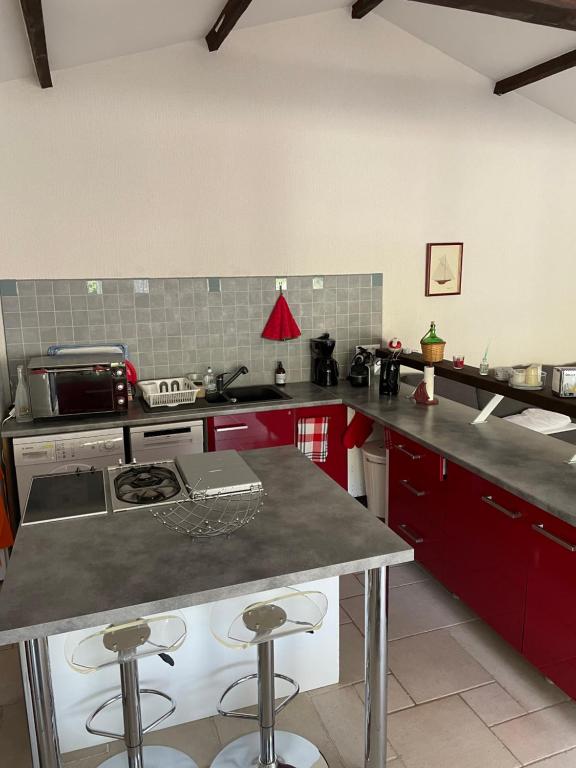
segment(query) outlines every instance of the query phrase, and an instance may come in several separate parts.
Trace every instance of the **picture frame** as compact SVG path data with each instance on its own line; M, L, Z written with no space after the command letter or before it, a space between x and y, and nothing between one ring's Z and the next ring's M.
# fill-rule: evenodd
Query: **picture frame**
M452 242L450 243L427 243L426 262L425 297L439 296L461 295L462 285L463 242Z

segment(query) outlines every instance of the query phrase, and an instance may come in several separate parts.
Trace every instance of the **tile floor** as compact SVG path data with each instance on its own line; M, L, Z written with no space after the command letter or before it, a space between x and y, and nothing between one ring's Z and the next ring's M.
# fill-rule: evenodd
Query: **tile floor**
M392 568L390 598L389 709L390 768L516 768L529 765L533 768L576 768L576 704L535 670L472 613L415 563ZM361 574L341 579L341 684L301 695L279 718L280 726L310 738L320 747L332 768L362 768L363 689L363 578ZM0 765L15 768L31 767L16 648L0 649ZM207 768L220 747L252 727L244 721L211 718L195 723L164 729L146 736L147 743L172 745L194 756L200 768ZM64 755L65 768L95 768L122 746L114 743Z

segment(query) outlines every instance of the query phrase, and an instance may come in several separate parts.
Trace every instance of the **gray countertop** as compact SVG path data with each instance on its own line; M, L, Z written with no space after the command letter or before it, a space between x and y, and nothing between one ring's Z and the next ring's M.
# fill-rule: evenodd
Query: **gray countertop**
M469 407L441 398L438 407L421 407L406 399L412 388L404 385L399 398L379 399L377 388L354 388L342 380L337 387L325 389L306 382L287 385L285 389L291 400L240 406L207 406L161 413L144 412L139 403L132 403L127 417L110 416L91 419L59 420L21 425L11 421L5 425L1 435L7 438L95 429L117 426L137 426L155 423L169 423L217 415L312 406L322 404L345 404L385 424L571 524L576 526L576 465L570 466L565 463L575 451L572 445L491 416L485 424L472 426L471 422L478 412Z
M308 382L287 384L283 389L292 399L252 404L236 405L209 404L204 399L200 399L193 405L182 409L176 408L167 410L145 411L139 400L130 402L127 415L100 415L77 418L55 418L19 424L12 418L1 429L2 438L15 438L70 433L95 429L105 429L117 427L136 427L156 423L169 424L192 419L245 412L252 412L312 406L320 404L341 402L333 390L328 390Z
M438 405L429 407L418 405L407 399L413 388L402 384L400 396L393 398L379 399L377 390L357 389L343 384L340 393L346 404L422 444L432 450L502 487L576 527L576 465L566 464L574 452L574 446L549 436L540 434L496 417L490 417L486 423L477 425L470 424L479 412L471 408L440 397Z
M413 560L413 550L293 447L283 447L249 451L242 454L263 482L267 494L264 508L252 522L228 538L219 537L207 542L195 542L162 526L148 510L135 510L124 513L23 527L19 530L0 600L0 645L41 636L110 623L244 594Z

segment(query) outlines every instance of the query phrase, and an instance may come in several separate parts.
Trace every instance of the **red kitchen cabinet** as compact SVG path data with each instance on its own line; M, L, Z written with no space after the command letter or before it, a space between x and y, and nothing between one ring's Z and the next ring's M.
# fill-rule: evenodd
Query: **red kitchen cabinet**
M531 559L528 576L523 652L528 659L572 697L576 696L576 528L544 512L540 512L530 529Z
M207 418L208 451L225 450L243 450L288 445L294 445L294 411L290 409L277 409L263 412L251 412Z
M530 526L534 509L522 500L457 465L449 463L447 469L444 528L444 581L447 587L464 601L518 650L522 650L526 586L530 556Z
M439 455L395 433L390 433L389 465L389 526L414 547L416 559L441 579L443 578L443 528L444 506L443 460Z
M315 462L315 464L347 491L348 487L348 463L347 450L344 446L342 440L347 427L347 408L343 405L329 405L295 409L295 431L293 441L297 445L298 420L303 418L318 417L325 417L329 418L328 429L328 450L326 462Z

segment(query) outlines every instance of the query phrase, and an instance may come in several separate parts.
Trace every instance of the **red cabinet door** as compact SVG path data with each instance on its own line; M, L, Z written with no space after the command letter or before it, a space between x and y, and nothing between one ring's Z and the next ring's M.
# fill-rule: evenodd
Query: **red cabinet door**
M414 547L416 560L422 564L439 578L443 579L443 544L444 488L442 468L443 464L442 457L411 441L406 440L394 433L391 437L391 446L389 452L389 526Z
M530 529L533 508L522 500L455 464L449 463L447 468L444 552L446 586L463 600L517 649L522 650L526 587L530 554Z
M286 445L292 445L294 441L294 413L292 409L282 410L278 409L264 412L251 412L207 418L208 450L243 450Z
M314 417L325 417L329 418L328 429L328 450L326 462L314 462L321 469L345 489L348 490L348 469L347 450L344 446L342 440L347 427L347 408L343 405L329 405L295 409L295 432L294 441L297 446L298 426L298 419Z
M525 656L572 697L576 696L576 528L542 511L530 530L531 544L531 558L528 580L523 651Z

